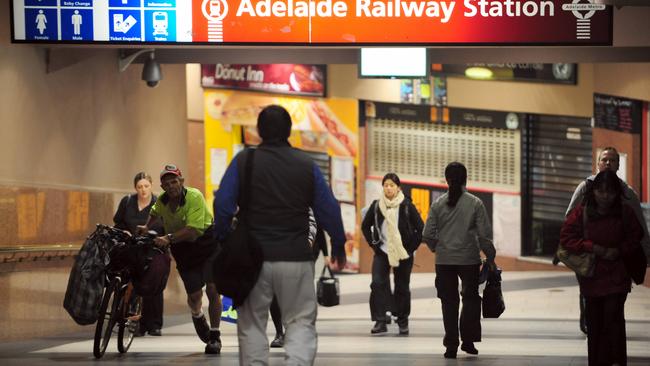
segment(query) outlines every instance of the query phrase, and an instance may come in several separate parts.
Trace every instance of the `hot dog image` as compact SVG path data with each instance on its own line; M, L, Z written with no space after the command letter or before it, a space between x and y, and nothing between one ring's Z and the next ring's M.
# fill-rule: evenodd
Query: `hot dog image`
M291 86L297 91L308 92L316 92L320 93L324 91L323 80L323 76L316 68L306 65L297 64L293 66L293 70L290 79Z
M336 156L348 156L355 157L357 153L358 139L355 133L349 130L336 116L325 103L318 101L311 101L307 109L309 119L313 130L316 131L328 132L329 135L327 141L328 147L332 149Z
M269 97L258 97L252 98L249 96L242 94L233 94L226 99L222 106L220 118L225 124L250 125L255 126L259 112L268 105L276 103L276 99Z

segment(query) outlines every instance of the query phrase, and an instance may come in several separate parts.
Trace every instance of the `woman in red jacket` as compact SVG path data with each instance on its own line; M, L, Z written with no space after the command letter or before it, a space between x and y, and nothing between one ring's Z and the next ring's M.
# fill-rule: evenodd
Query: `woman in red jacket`
M586 316L588 327L588 365L625 365L627 360L624 309L627 293L631 291L631 278L626 269L622 257L633 252L639 244L643 234L642 229L633 211L626 205L621 204L622 187L616 173L608 170L599 173L588 187L583 203L575 207L567 217L560 234L560 244L573 253L592 252L596 255L594 277L578 277L581 292L586 298Z

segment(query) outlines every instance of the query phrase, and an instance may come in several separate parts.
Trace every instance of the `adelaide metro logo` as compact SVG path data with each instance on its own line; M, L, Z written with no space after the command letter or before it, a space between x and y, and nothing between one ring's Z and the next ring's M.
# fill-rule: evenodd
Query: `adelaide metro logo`
M223 25L222 21L226 16L228 12L228 3L224 0L203 0L201 10L208 23L208 42L223 42Z
M576 39L580 40L584 39L586 40L591 39L591 22L590 18L594 15L596 11L603 10L607 7L603 4L594 4L593 0L584 0L589 2L587 3L581 2L582 0L573 0L572 3L562 4L562 10L571 11L576 18L577 23L576 26Z

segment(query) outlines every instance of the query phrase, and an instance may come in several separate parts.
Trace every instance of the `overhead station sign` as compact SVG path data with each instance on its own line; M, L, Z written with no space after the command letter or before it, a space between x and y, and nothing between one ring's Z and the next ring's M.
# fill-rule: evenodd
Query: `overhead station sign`
M465 45L612 45L612 7L589 0L311 0L114 0L105 1L13 0L13 37L15 41L44 42L178 43L187 44L231 44L370 45L374 44Z

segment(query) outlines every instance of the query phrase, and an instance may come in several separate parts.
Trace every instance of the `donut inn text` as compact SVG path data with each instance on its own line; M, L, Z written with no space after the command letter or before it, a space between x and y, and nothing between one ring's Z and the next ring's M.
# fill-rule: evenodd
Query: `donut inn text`
M264 71L253 68L252 65L231 67L231 65L227 64L216 64L214 76L214 80L231 80L236 81L259 82L264 82Z
M398 18L421 17L436 18L442 23L448 23L456 13L461 13L463 17L533 17L542 16L553 17L556 12L556 5L553 1L517 0L467 0L461 1L407 0L356 0L347 2L338 0L315 0L311 1L301 0L242 0L237 8L236 16L265 17L319 17L323 18L334 17L341 18L349 16L354 16L360 18ZM353 9L348 8L353 5Z

